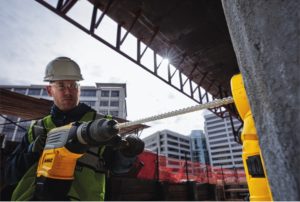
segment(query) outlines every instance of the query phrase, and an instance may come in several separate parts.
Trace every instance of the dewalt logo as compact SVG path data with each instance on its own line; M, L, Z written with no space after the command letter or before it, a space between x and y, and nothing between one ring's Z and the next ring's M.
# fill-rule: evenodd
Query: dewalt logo
M52 163L53 159L54 158L47 158L49 159L45 159L44 162L45 163Z

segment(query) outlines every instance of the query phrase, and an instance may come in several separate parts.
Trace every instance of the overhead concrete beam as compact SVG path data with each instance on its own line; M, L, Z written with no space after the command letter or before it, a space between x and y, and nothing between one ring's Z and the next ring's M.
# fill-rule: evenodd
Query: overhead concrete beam
M238 60L239 67L243 76L249 100L255 121L261 148L274 200L279 201L293 200L300 201L300 91L300 66L299 62L300 52L300 0L258 0L254 1L226 0L222 0L223 7L235 52Z

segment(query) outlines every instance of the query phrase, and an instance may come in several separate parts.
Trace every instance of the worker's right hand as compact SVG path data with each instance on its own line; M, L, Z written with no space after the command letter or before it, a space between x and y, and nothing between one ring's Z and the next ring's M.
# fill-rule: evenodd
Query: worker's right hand
M144 143L140 138L134 135L130 135L126 137L125 140L126 145L121 148L120 150L123 155L127 157L133 157L143 152L145 144Z
M32 126L35 127L35 131L37 136L33 143L32 144L32 152L39 152L39 153L43 151L45 144L47 136L47 133L45 132L43 127L35 125L36 126Z

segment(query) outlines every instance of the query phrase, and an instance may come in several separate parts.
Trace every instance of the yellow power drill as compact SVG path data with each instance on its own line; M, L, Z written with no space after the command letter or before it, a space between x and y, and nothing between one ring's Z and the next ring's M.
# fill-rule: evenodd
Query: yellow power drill
M241 136L241 139L243 146L242 158L249 190L250 196L250 201L272 201L272 196L266 173L266 172L258 140L258 138L253 118L248 100L244 86L242 76L243 75L239 74L232 77L231 82L231 88L234 101L236 107L240 116L244 122L244 125Z
M115 120L103 119L98 119L93 121L81 123L77 122L64 126L52 129L48 134L43 152L39 160L37 171L36 189L35 193L39 200L45 199L64 200L59 196L66 196L68 192L74 176L74 172L77 161L91 146L97 146L106 145L110 142L113 141L121 143L123 142L121 138L118 134L119 130L114 127L117 123ZM57 196L54 196L50 194L55 192Z

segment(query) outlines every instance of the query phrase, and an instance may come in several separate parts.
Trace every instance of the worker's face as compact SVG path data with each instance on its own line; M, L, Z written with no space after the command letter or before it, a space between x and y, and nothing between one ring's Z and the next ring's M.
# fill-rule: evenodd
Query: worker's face
M79 84L75 81L69 80L63 80L59 81L51 82L49 86L46 87L48 92L49 96L53 97L54 101L54 103L60 110L65 112L70 110L74 108L78 105L79 102L80 90Z

